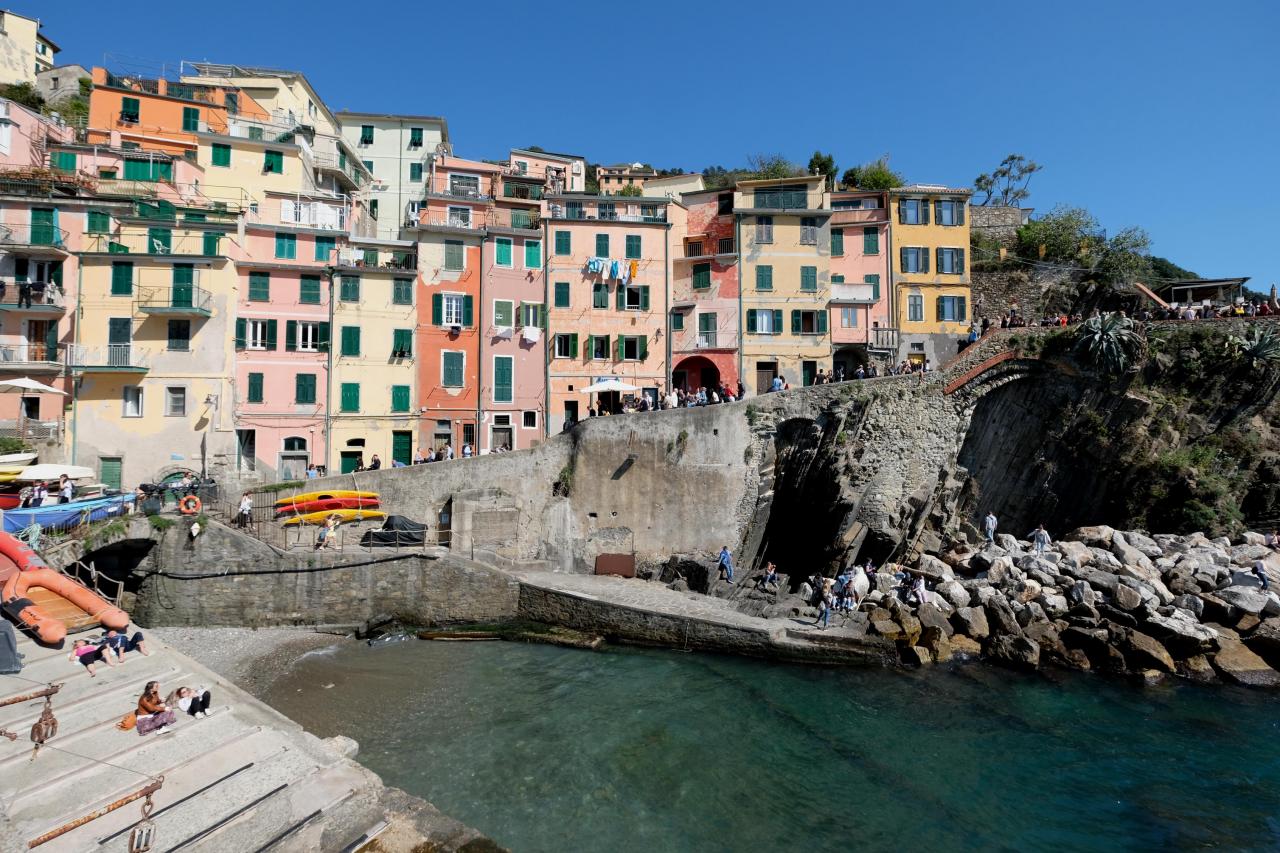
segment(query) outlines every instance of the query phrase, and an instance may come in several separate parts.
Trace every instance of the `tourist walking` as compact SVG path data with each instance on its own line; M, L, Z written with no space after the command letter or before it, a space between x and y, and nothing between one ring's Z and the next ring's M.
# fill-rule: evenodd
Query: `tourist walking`
M829 625L829 621L830 613L833 602L833 594L828 586L819 593L818 607L819 612L814 624L816 627L820 622L824 631Z
M1041 523L1029 536L1033 544L1036 555L1043 555L1052 541L1050 535Z
M995 515L989 511L984 519L983 528L985 540L990 543L994 543L994 536L998 525L998 521Z
M719 573L725 577L727 583L734 584L733 577L733 562L731 553L727 545L723 546L718 558L718 563Z
M1269 591L1269 579L1263 559L1258 559L1253 563L1252 574L1259 579L1261 588L1264 592Z
M923 577L917 576L914 580L911 587L911 592L915 599L918 606L922 606L928 603L928 594L926 585Z

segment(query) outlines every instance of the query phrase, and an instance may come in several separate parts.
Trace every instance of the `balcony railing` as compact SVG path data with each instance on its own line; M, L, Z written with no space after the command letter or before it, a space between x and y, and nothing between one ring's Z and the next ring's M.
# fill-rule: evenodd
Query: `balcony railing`
M210 292L194 285L179 285L138 288L135 303L139 311L149 314L164 314L208 317L211 313L212 298Z
M135 198L140 197L153 197L158 195L158 187L157 183L133 180L98 178L96 184L98 193L104 195L122 196Z
M23 365L25 369L60 369L65 355L65 347L60 345L51 346L44 344L21 344L17 345L0 345L0 366L7 365Z
M482 192L478 189L469 187L455 186L446 186L431 191L431 194L441 196L472 201L486 201L491 200L491 196Z
M418 262L417 254L400 251L387 251L377 252L373 250L365 251L357 249L339 249L338 258L338 266L361 269L379 269L416 271Z
M543 186L518 183L510 183L504 182L503 197L508 198L534 200L541 200L544 196L544 190Z
M756 208L769 209L809 209L810 193L804 190L756 190L753 194L752 206Z
M713 348L717 347L717 331L698 331L697 338L695 344L696 348Z
M319 229L345 232L347 228L347 212L344 208L318 203L298 202L287 204L282 202L279 221L283 224Z
M896 352L898 348L899 338L899 329L893 328L875 327L870 330L871 334L868 346L873 349Z
M52 282L15 282L12 286L0 280L0 311L28 311L34 314L61 314L66 312L66 300L62 288Z
M167 240L144 233L132 233L117 235L85 235L86 252L90 253L206 257L216 257L222 254L222 235L211 231L212 236L206 237L204 233L171 235ZM200 227L200 222L185 222L175 225L176 229L194 231Z
M108 371L116 370L125 371L147 370L150 366L150 352L131 344L111 344L103 346L92 347L84 346L70 346L66 348L68 366L75 370Z
M568 208L557 205L550 205L550 214L553 219L574 220L607 221L649 223L664 223L668 221L665 210L651 214L600 213L576 208Z
M61 249L65 246L68 231L49 224L0 224L0 244L12 246L46 246Z
M540 214L535 211L509 210L490 210L485 218L486 223L491 227L533 230L540 228Z

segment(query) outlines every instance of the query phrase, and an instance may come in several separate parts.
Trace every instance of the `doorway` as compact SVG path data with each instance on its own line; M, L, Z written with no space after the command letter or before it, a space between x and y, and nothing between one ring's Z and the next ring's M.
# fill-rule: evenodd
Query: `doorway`
M813 360L803 360L801 365L802 369L802 386L807 387L813 385L816 377L817 367L817 362Z
M99 461L101 482L108 488L120 491L122 487L122 457L101 457Z
M39 420L39 408L40 398L37 396L24 396L21 398L22 416L27 420Z
M410 465L412 461L413 431L392 431L392 460L406 466Z
M363 455L361 451L343 450L340 454L340 473L344 474L353 473L360 463Z
M256 430L250 429L236 429L237 445L237 470L244 472L256 472Z
M756 393L761 394L769 392L772 386L773 381L777 374L777 361L756 362Z
M564 421L565 427L569 427L576 423L579 418L578 403L576 400L564 401Z
M132 339L132 318L109 318L108 365L115 367L129 366L131 362L130 355Z
M489 446L490 452L497 450L509 450L514 449L514 436L510 414L497 414L493 416L494 421L491 427Z

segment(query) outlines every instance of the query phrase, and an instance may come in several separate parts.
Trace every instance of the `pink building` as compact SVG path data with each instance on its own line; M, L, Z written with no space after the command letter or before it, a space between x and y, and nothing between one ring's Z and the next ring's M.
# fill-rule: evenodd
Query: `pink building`
M739 266L735 235L733 189L709 190L683 194L682 199L688 210L687 225L680 244L675 247L670 318L673 387L694 391L702 386L710 390L727 384L736 394L740 376L739 291Z
M586 185L586 161L582 156L524 149L512 149L510 156L510 167L514 173L544 179L547 193L584 192Z
M832 193L831 242L830 262L831 290L829 326L832 335L833 369L850 378L859 365L867 365L872 358L891 358L897 346L890 329L889 266L889 224L884 194L880 192L851 191Z
M74 140L74 131L70 127L53 121L21 105L0 97L0 168L13 167L47 167L49 163L49 149L53 145Z

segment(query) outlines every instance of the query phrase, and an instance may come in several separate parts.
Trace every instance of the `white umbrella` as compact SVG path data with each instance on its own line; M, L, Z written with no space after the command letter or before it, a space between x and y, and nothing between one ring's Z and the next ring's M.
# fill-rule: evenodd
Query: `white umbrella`
M25 481L57 480L60 476L65 475L72 480L89 478L95 476L94 469L82 466L45 463L25 467L15 479Z
M595 383L582 389L582 393L617 392L631 391L640 390L635 386L627 384L616 379L611 378L598 381Z
M18 379L0 380L0 393L19 393L32 391L42 393L50 393L63 395L67 393L27 377L23 377Z

